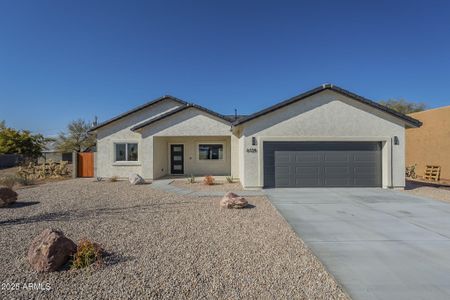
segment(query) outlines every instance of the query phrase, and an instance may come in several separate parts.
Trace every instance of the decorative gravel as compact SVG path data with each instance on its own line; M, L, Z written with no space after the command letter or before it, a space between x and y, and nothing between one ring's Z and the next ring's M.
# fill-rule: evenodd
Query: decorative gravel
M125 182L95 182L91 179L76 179L47 184L19 191L19 202L12 208L0 209L0 282L2 286L0 298L84 299L137 299L158 298L177 299L182 298L253 299L345 299L346 295L266 199L262 197L248 198L252 208L237 210L219 209L219 198L198 198L182 196L151 189L150 185L132 186ZM35 236L48 227L62 229L67 236L75 241L85 237L101 244L110 253L101 269L72 270L43 274L38 274L31 269L26 260L27 247ZM41 284L44 290L23 287L28 283ZM18 284L18 290L11 290L11 284ZM51 290L46 291L47 283Z
M234 182L232 183L216 181L214 185L206 185L200 180L194 183L188 183L186 179L175 179L171 184L175 186L196 191L221 191L225 192L230 191L236 192L238 191L242 191L243 189L240 183L238 182Z

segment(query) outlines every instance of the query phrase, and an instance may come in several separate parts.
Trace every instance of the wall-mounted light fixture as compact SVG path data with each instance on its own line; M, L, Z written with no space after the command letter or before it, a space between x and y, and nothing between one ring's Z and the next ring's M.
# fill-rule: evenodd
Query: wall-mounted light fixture
M257 145L257 141L256 137L252 137L252 145L255 146Z
M394 145L399 145L399 140L398 136L394 136Z

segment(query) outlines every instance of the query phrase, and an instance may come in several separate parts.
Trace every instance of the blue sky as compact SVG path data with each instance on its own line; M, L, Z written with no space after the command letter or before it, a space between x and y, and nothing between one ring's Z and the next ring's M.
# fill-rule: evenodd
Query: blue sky
M51 135L63 130L69 121L78 118L91 119L96 115L102 121L164 94L170 94L191 102L195 102L224 114L232 114L235 107L242 114L253 112L327 82L335 84L374 100L397 98L426 102L431 108L450 104L450 1L175 1L24 1L0 0L0 117L10 126Z

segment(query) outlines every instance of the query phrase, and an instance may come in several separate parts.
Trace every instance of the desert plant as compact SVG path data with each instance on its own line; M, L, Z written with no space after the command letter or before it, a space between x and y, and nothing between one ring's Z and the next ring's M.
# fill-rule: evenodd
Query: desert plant
M417 178L416 172L415 171L417 164L413 164L415 165L407 166L405 172L405 176L408 177L415 179Z
M228 183L233 183L234 181L234 180L233 176L226 176L226 179Z
M78 269L85 268L94 264L98 266L102 265L103 261L103 257L104 251L100 245L96 243L90 241L86 239L80 240L77 246L77 250L73 257L71 264L71 269Z
M17 182L17 177L13 176L7 176L0 178L0 185L3 186L4 186L10 189L13 189Z
M25 177L31 179L59 178L69 175L68 163L66 161L62 161L59 163L53 162L51 159L47 162L49 163L37 165L31 162L26 165L21 166L17 172L17 176L24 178Z
M96 181L99 182L103 181L103 177L96 177Z
M192 184L196 182L195 177L193 174L189 175L187 178L187 182L190 184Z
M214 177L209 175L210 176L206 176L203 181L205 185L214 185L215 180Z
M20 184L21 185L26 186L33 185L35 182L33 178L28 175L25 174L21 174L16 177L16 182Z
M109 178L109 181L112 182L117 182L118 180L118 176L113 176Z

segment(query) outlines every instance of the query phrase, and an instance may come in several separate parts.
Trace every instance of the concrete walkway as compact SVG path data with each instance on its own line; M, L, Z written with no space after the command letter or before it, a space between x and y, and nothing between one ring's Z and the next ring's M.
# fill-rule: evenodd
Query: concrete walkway
M277 189L265 190L271 201L299 235L343 286L353 299L450 299L450 204L411 195L403 192L378 189L330 189Z
M150 187L152 188L174 193L178 194L194 196L203 197L221 197L226 193L222 191L195 191L188 189L186 189L176 186L170 184L175 179L162 179L153 181ZM260 190L249 190L247 191L237 191L235 192L241 196L261 196L265 195L264 191Z

